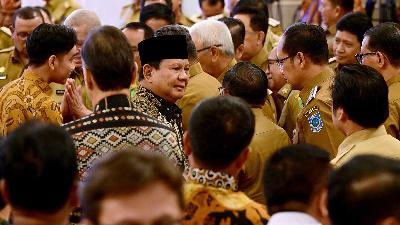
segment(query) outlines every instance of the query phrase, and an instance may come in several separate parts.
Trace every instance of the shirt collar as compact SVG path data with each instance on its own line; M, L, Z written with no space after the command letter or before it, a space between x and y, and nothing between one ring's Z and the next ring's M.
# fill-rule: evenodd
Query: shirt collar
M238 191L238 185L236 179L232 176L228 174L222 172L218 172L210 170L197 168L188 168L190 169L186 169L184 173L184 177L186 181L191 182L202 184L207 186L211 186L217 188L221 188L232 191Z
M101 110L105 110L113 108L126 107L132 108L131 107L131 102L129 98L130 97L123 94L118 94L120 95L116 95L108 96L101 100L99 102L96 106L94 111L96 112Z
M310 94L311 88L312 90L315 86L319 86L323 83L329 79L333 77L334 74L332 69L328 67L328 68L324 70L319 74L316 76L301 90L299 95L303 103L304 104L305 104Z
M35 73L32 71L28 69L27 69L23 72L22 76L24 79L29 80L39 87L42 91L48 95L50 95L52 94L52 90L48 83L41 78Z
M392 85L392 84L400 82L400 75L398 74L394 76L393 77L386 81L387 85L388 86Z
M308 214L302 212L298 212L294 211L292 212L279 212L272 215L268 223L268 225L290 225L294 224L301 225L320 225L322 224L315 219L315 218Z
M237 62L234 57L229 64L225 67L222 73L218 76L217 80L221 83L222 83L226 72L235 65L237 64Z
M268 53L264 47L258 52L258 54L253 57L250 61L251 63L255 64L261 68L262 64L268 59Z
M190 78L202 73L203 73L203 70L200 63L198 61L198 63L191 65L189 69L189 76Z
M279 95L286 99L287 99L292 90L292 88L290 84L288 83L287 83L276 93Z

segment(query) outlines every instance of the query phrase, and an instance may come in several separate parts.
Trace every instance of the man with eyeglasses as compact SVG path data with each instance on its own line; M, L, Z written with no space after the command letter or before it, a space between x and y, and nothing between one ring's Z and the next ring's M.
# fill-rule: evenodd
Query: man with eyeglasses
M15 46L1 50L0 53L0 88L2 87L11 81L19 78L24 68L28 63L28 54L26 48L26 41L29 36L35 28L44 22L43 18L41 14L37 9L30 7L25 7L16 11L13 18L11 32L12 30L12 38Z
M277 123L280 127L284 128L290 138L293 138L293 130L295 129L297 116L301 109L299 102L299 91L293 90L290 84L286 80L282 73L281 73L277 64L276 55L277 51L277 47L274 47L271 51L268 58L268 65L266 73L268 80L268 89L273 92L268 96L271 96L275 105L278 120Z
M295 133L293 139L293 143L307 143L316 145L326 150L330 153L331 158L336 156L338 146L344 140L344 135L333 126L331 114L332 99L330 93L330 85L334 74L328 65L328 47L323 29L319 26L300 23L295 23L286 29L278 44L277 51L277 63L281 71L294 90L299 90L299 103L302 109L297 117L297 123Z
M394 137L400 139L399 129L400 125L399 116L400 118L400 25L393 23L384 23L370 29L365 33L361 48L360 54L357 54L357 59L359 63L370 66L374 68L381 73L387 84L389 89L389 116L384 124L388 133Z
M212 20L204 20L193 25L190 29L190 34L196 47L199 61L204 71L214 77L217 78L220 83L222 83L224 76L225 72L227 71L236 64L235 56L234 47L232 39L230 32L228 28L223 22Z

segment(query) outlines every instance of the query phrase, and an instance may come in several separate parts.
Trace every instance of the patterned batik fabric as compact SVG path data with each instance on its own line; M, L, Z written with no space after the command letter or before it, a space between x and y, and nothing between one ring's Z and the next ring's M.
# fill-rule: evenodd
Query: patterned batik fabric
M58 104L51 98L52 90L48 83L42 79L37 75L28 69L24 71L21 77L9 83L0 90L0 135L6 135L26 121L32 119L36 119L58 124L62 124L62 116Z
M193 225L197 224L208 225L217 225L250 224L263 225L268 222L269 216L265 206L255 202L246 196L243 192L237 191L237 183L234 177L224 173L195 168L191 168L185 171L184 176L186 182L184 186L185 210L185 214L182 225Z
M90 168L93 162L104 154L114 151L128 148L130 146L135 146L139 149L147 151L156 151L172 161L177 167L183 170L186 164L186 158L178 142L177 136L173 130L166 124L154 118L142 113L136 111L129 107L130 102L125 95L124 98L127 104L115 104L115 98L120 98L121 96L114 96L113 100L108 102L108 107L104 107L104 100L97 105L94 113L81 119L64 125L68 132L71 134L76 146L78 161L78 165L80 178L85 177L84 173Z
M174 129L178 137L182 149L183 138L182 119L182 112L180 108L176 105L168 102L164 99L156 95L149 90L139 85L136 94L132 99L133 107L134 109L147 114L160 120L164 122Z

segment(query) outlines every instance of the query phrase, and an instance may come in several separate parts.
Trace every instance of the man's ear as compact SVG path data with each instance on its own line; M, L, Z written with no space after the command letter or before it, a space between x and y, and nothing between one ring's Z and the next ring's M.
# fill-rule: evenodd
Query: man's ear
M319 195L318 207L321 214L324 218L328 218L329 217L328 204L328 190L325 188L323 188L323 189Z
M149 81L147 82L152 83L152 76L153 66L152 68L149 64L145 64L144 66L143 64L143 74L144 80Z
M7 186L4 178L0 180L0 188L1 196L4 202L9 204L9 195L8 186Z
M298 52L296 55L299 61L299 65L301 69L304 69L306 67L306 63L307 63L305 55L301 52Z
M380 52L375 53L377 54L377 63L379 68L382 68L389 64L389 62L386 62L386 60L387 58Z
M48 59L48 65L51 70L55 70L55 69L57 65L57 57L55 55L51 55Z
M266 35L267 34L262 31L258 31L257 34L257 44L262 45L263 45L265 40Z
M249 156L250 152L250 148L248 147L246 147L239 156L235 163L235 165L236 169L241 170L245 164Z
M134 62L134 69L132 71L132 78L131 85L135 84L137 75L138 75L138 70L139 70L138 66L136 62Z
M214 63L218 62L218 61L220 54L220 49L217 48L219 47L212 46L210 49L211 57L211 61Z
M83 69L86 70L84 74L85 74L84 79L86 86L89 90L93 90L94 86L95 86L95 82L91 70L90 70L86 68Z
M79 198L78 194L79 182L77 177L73 184L70 190L69 201L67 202L71 205L70 206L74 208L79 207Z
M235 57L237 60L241 58L244 52L244 44L241 44L241 46L240 44L236 50L235 55L237 57Z

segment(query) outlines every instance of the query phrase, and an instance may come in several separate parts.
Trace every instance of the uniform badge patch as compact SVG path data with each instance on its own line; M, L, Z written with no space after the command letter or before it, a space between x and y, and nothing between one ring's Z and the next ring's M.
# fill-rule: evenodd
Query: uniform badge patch
M319 112L317 112L309 117L308 120L310 126L310 130L314 133L317 133L321 131L324 125Z

